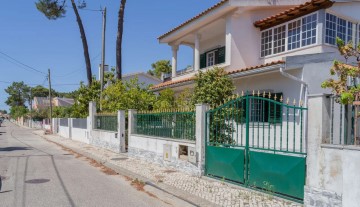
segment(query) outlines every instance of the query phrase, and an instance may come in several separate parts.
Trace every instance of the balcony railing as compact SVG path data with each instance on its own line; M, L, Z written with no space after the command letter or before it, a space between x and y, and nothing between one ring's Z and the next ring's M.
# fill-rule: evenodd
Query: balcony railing
M194 71L194 70L193 66L189 66L183 69L179 70L176 71L176 76L181 76L189 73ZM163 79L164 81L168 81L171 80L172 76L172 73L167 73L163 74Z

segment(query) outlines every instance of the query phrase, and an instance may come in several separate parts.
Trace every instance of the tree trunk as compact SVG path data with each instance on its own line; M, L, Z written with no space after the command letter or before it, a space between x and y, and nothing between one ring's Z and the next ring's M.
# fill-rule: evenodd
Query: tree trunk
M122 42L123 30L124 16L126 0L121 0L120 7L118 15L118 29L117 33L116 50L116 78L119 80L123 79L122 78Z
M80 32L83 46L86 68L88 83L89 87L92 83L92 74L90 58L89 54L87 41L84 28L82 22L81 18L78 11L75 3L74 0L71 0L71 3L76 17Z

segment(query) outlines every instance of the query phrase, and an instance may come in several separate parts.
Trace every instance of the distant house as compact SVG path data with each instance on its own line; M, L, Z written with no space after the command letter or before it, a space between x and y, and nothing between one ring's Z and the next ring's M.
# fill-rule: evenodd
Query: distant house
M49 99L48 97L34 97L32 105L32 109L35 110L44 109L49 107L50 106ZM68 98L63 98L56 97L52 98L52 106L72 106L74 103L74 99Z
M130 81L131 79L138 78L138 83L144 83L144 87L160 84L163 81L159 79L146 73L147 72L138 72L136 73L132 73L123 75L122 80L125 81Z

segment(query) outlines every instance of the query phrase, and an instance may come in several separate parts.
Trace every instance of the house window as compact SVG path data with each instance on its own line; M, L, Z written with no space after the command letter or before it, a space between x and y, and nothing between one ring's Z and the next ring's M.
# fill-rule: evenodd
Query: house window
M353 23L350 21L345 20L347 19L340 18L332 14L326 13L326 28L325 43L333 45L336 45L336 37L338 37L345 41L347 43L353 40Z
M262 57L273 54L272 53L272 30L268 30L263 32L262 31L261 38L261 55Z
M219 64L226 62L225 61L225 47L221 47L214 49L204 53L200 55L200 68L204 68Z
M286 30L286 26L284 25L276 28L274 28L274 54L275 54L286 51L285 50L285 46L286 44L285 42Z
M331 44L335 45L336 43L336 16L328 13L326 13L326 32L325 43Z
M288 50L290 50L295 49L300 47L300 43L301 27L301 20L298 20L294 22L288 24Z
M206 65L207 67L212 66L215 64L215 51L214 51L207 53L207 57L206 59L207 61L206 60L207 64Z
M317 14L313 14L302 19L302 46L306 46L308 45L315 44L316 42L316 36L317 18Z
M288 51L309 45L316 44L317 30L317 13L313 13L304 17L299 18L295 20L273 28L266 30L261 33L261 57Z
M263 99L251 98L249 102L250 106L249 111L249 121L252 122L263 122L276 123L280 123L282 120L282 104L280 103L271 102L265 99ZM246 103L245 101L241 104L242 112L242 117L246 118L246 111L248 108ZM276 95L279 99L284 94L280 93L277 93L272 96L273 97ZM244 121L243 119L240 121Z

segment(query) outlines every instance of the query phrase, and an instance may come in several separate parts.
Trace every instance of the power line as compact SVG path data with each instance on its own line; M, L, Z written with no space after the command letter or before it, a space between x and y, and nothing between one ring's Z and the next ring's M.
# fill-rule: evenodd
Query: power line
M26 67L27 68L28 68L34 71L42 74L47 74L30 66L16 59L5 53L0 51L0 55L1 54L7 57L8 58L9 58L19 64ZM7 60L10 62L12 61Z
M81 69L77 69L72 71L68 73L63 75L57 75L52 77L59 77L59 78L68 76L73 74L77 72L81 72L79 71L83 70L83 68L79 68ZM91 60L91 62L97 59L101 54L100 52L98 55L94 56ZM85 65L84 63L82 67L86 66Z

